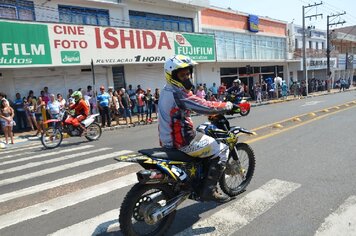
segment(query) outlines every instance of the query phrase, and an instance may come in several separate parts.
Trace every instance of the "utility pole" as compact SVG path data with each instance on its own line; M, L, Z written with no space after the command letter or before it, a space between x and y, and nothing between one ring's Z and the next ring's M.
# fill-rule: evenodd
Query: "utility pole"
M311 5L305 6L302 7L302 14L303 26L302 24L303 30L303 79L306 83L306 96L308 96L308 80L307 76L306 57L306 41L305 19L307 18L311 19L313 17L317 18L317 17L321 16L322 18L322 14L317 14L306 16L305 15L305 9L315 7L323 4L321 1L319 4L315 3Z
M332 88L333 81L331 80L332 76L331 77L330 62L330 51L331 53L330 46L330 29L329 31L330 26L347 23L345 22L347 21L339 21L334 23L330 23L330 19L331 17L333 21L335 18L340 16L346 14L345 10L343 13L341 13L330 15L327 16L327 48L326 52L327 58L327 67L328 85L328 93L330 90L330 88Z

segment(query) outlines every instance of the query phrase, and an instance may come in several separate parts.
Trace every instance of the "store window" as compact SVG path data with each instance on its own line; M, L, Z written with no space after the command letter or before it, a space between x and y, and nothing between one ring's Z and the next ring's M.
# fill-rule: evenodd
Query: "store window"
M85 8L73 6L68 6L60 5L58 6L59 16L59 20L60 22L69 23L79 24L90 25L98 25L107 26L110 24L109 17L109 11L107 10L89 8Z
M182 17L165 15L159 14L150 13L135 11L129 11L130 25L133 28L146 29L157 30L172 31L189 32L193 32L193 20L190 18L186 18Z
M0 2L0 18L14 19L23 20L29 20L34 21L35 19L34 3L32 1L18 0L3 0L1 1Z
M211 33L215 35L216 44L217 48L217 56L218 60L237 59L286 59L286 39L284 38L254 35L239 33L223 31L207 29L203 29L203 32L207 33Z

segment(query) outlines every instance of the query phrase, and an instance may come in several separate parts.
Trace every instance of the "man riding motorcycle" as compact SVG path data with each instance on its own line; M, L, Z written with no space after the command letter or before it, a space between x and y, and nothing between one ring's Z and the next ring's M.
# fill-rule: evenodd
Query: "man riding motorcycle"
M85 120L89 114L89 108L87 104L83 98L82 97L82 93L79 91L75 91L71 96L74 100L76 102L68 107L72 110L74 109L75 111L74 115L71 115L71 116L67 118L65 122L68 124L72 124L75 127L79 127L83 132L81 133L85 133L86 129L84 125L81 124L81 121Z
M229 96L233 95L235 98L233 102L234 104L238 104L243 96L244 92L242 87L241 84L241 80L239 79L235 79L233 82L233 86L229 88L226 92L227 92Z
M193 157L201 158L212 157L211 164L203 185L203 189L201 195L202 200L209 201L211 200L221 202L225 202L230 200L230 198L219 193L217 189L216 185L224 170L229 154L229 150L228 146L222 143L218 143L215 139L202 133L195 131L190 115L190 110L202 114L212 114L223 113L232 109L233 105L231 102L219 102L207 101L194 95L191 91L192 85L191 78L193 71L193 67L196 63L187 56L179 55L175 55L166 61L164 67L166 82L167 82L161 93L158 106L159 116L159 135L161 146L168 148L175 148Z

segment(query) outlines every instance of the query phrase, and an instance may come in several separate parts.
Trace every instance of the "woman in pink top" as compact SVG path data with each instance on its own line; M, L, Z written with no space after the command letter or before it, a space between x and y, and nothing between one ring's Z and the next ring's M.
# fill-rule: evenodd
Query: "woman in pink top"
M197 91L196 92L196 96L201 98L204 99L206 95L204 90L203 86L199 86Z

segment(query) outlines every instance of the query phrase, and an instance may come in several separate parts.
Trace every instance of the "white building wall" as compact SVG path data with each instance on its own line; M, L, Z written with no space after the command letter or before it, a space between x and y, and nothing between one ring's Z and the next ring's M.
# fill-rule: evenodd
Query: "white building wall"
M150 87L153 92L155 88L163 88L164 84L165 84L165 80L163 68L163 64L147 64L143 65L125 65L124 70L126 83L127 87L130 83L135 89L137 85L141 85L141 88L145 90Z
M220 85L220 70L217 64L218 63L202 63L197 66L196 80L196 84L205 83L206 83L208 88L211 87L214 82L217 84L215 85Z

